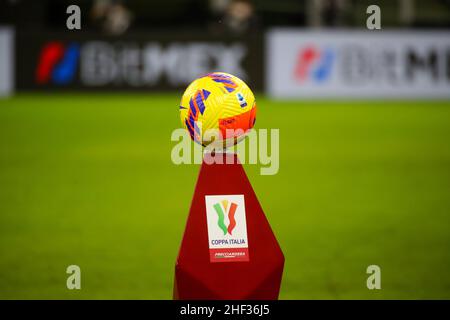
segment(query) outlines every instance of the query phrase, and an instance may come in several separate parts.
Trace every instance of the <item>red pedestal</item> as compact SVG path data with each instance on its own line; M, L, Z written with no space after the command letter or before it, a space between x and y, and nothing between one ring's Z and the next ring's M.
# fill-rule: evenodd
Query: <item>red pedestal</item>
M223 154L224 160L233 160L233 164L208 164L204 162L212 156L207 154L201 168L175 268L174 299L278 299L284 263L284 256L245 173L235 154Z

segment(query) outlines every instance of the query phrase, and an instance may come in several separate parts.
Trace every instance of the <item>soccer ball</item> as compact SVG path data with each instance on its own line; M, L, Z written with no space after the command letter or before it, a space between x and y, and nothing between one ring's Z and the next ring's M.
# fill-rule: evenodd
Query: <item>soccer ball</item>
M192 139L196 142L204 146L214 146L215 148L226 147L230 147L243 139L250 129L254 126L256 118L256 105L254 95L248 86L240 79L230 74L219 72L214 72L201 77L193 81L187 88L182 97L180 105L180 115L183 126L187 129Z

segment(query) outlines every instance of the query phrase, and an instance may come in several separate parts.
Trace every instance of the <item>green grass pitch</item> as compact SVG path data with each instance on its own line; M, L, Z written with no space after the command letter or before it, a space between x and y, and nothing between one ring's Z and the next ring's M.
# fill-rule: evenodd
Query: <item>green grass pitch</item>
M174 265L189 208L199 165L173 165L169 155L174 144L170 140L171 130L179 127L178 108L180 94L155 95L133 94L57 95L28 94L0 100L0 298L77 299L103 298L170 299L172 295ZM286 261L280 299L369 299L450 298L450 101L404 102L329 101L277 102L259 96L257 128L280 128L280 170L276 176L261 176L257 165L245 165L248 175L284 252ZM366 286L366 267L372 264L380 265L382 274L382 290L368 290ZM66 287L66 266L78 264L82 272L82 289L69 291Z

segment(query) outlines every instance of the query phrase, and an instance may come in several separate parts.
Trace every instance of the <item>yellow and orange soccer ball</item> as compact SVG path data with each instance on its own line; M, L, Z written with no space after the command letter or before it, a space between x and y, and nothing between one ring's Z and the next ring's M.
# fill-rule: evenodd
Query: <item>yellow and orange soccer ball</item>
M187 129L191 137L194 141L206 146L210 145L216 147L229 147L235 144L244 138L246 134L254 125L256 120L256 105L254 95L248 86L240 79L230 74L219 72L215 72L206 75L195 80L188 86L182 97L180 105L180 115L183 126ZM214 130L215 134L205 134L209 130Z

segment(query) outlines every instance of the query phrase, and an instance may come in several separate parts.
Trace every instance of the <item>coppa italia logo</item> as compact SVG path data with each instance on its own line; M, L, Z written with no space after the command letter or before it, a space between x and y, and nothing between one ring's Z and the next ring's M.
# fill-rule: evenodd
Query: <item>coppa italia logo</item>
M49 42L42 47L37 66L35 76L36 83L43 84L53 83L59 85L64 85L72 82L75 77L80 55L80 46L76 43L72 43L65 45L61 42L53 41L55 42Z
M297 61L296 66L294 72L294 76L297 81L301 83L311 80L316 83L321 83L325 81L330 77L334 62L335 58L335 52L329 48L326 48L321 50L313 46L308 46L299 50L297 57Z
M220 229L224 232L224 235L228 234L232 235L232 232L236 225L236 221L234 216L236 212L237 204L232 202L228 208L228 200L224 200L220 203L217 203L213 206L218 216L218 225ZM229 223L227 227L224 221L225 217L224 212L228 210L228 215Z
M248 242L244 195L211 195L205 197L208 238L209 242L210 258L210 262L218 262L249 261Z

